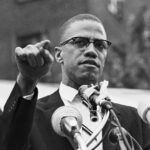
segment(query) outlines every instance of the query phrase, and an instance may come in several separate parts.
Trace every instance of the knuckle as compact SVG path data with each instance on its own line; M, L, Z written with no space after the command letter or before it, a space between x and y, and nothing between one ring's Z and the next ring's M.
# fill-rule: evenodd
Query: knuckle
M16 47L15 50L16 53L19 52L21 48L20 47Z
M28 44L26 48L24 48L24 51L27 51L25 52L31 55L38 55L39 51L40 51L36 46L32 45L29 44L29 46Z
M29 44L30 45L28 45L24 48L28 49L32 49L35 48L34 45Z

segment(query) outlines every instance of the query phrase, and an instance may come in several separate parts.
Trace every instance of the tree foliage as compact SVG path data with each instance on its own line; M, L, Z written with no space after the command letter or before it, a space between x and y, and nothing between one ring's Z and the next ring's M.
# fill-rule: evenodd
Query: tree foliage
M150 10L148 10L144 5L134 17L129 27L129 40L127 41L120 41L120 43L112 47L107 60L105 74L106 78L110 81L110 86L115 87L137 88L142 89L149 89L150 87Z

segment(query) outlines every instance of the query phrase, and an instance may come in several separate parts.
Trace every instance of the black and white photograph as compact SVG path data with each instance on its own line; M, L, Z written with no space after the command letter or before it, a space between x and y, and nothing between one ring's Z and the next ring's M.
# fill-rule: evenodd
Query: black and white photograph
M0 3L0 150L150 150L150 0L1 0Z

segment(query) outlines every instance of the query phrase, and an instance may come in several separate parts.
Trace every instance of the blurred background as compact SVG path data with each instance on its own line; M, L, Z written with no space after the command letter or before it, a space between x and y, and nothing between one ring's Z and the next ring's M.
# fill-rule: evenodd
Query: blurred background
M79 13L90 13L95 15L101 19L104 25L108 35L108 39L113 43L110 49L109 49L107 61L105 67L103 78L109 81L109 88L119 88L145 90L149 95L150 83L150 0L64 0L1 0L0 3L0 80L13 81L15 80L18 73L14 55L15 47L19 46L23 47L30 43L34 43L46 39L50 39L55 47L58 43L57 42L58 37L57 32L60 25L67 19ZM49 73L41 79L41 84L46 83L57 84L61 79L60 66L55 62L52 69L52 73Z

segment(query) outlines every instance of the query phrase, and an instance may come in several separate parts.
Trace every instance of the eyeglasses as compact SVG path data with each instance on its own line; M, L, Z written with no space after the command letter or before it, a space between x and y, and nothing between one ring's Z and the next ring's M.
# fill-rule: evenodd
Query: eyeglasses
M78 48L83 48L88 47L90 43L93 43L96 49L97 48L98 50L107 49L110 47L111 43L110 41L99 39L93 39L86 37L74 37L72 38L67 40L61 43L60 42L60 46L67 45L65 44L70 44L74 45Z

